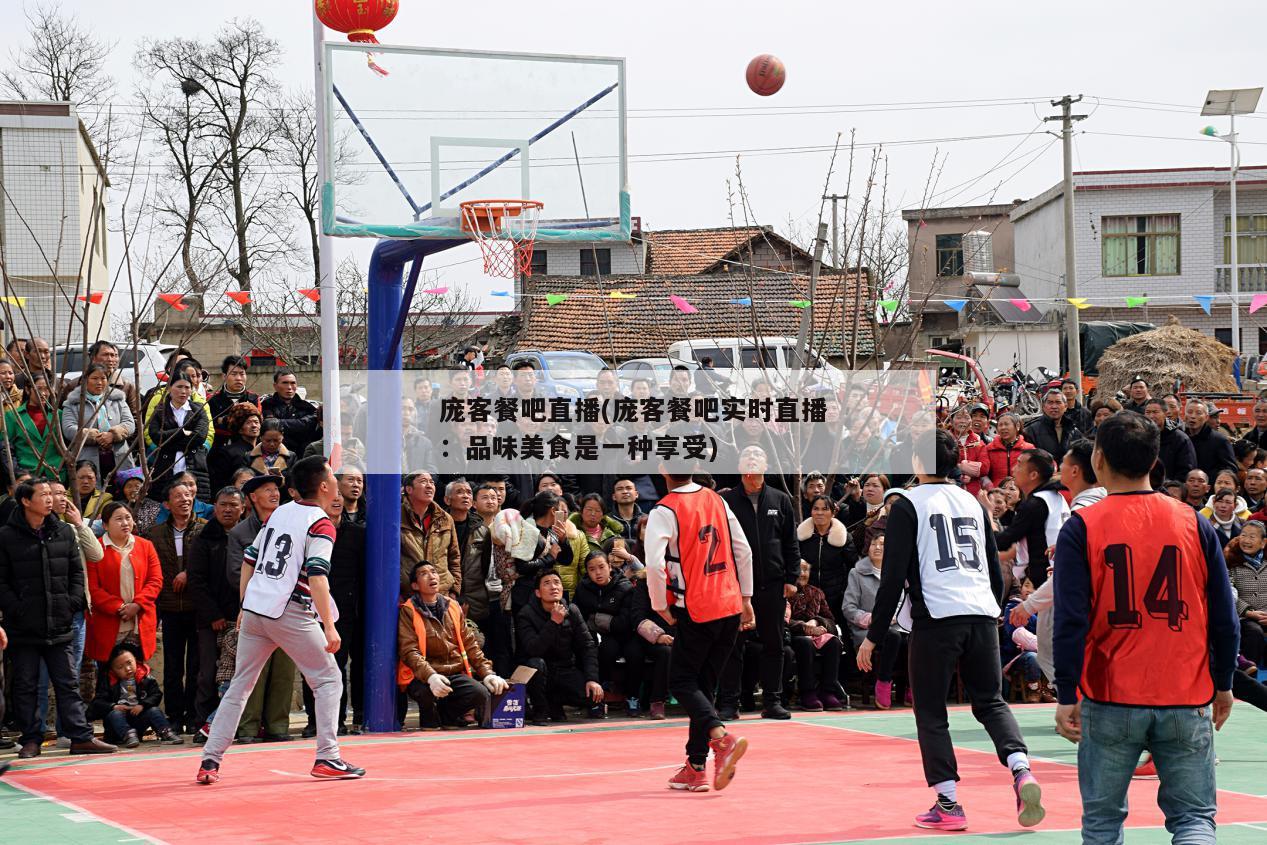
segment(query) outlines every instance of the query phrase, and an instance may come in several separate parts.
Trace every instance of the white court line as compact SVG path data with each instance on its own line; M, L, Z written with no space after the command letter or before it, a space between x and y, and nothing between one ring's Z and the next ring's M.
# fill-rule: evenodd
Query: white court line
M368 777L375 781L419 783L432 782L440 783L449 782L482 782L491 781L545 779L571 777L589 777L641 773L679 768L678 763L669 765L615 770L557 773L547 774L524 774L505 776L415 778ZM308 774L272 769L270 773L288 777L317 780L324 780L320 778L313 778Z
M71 802L50 795L40 790L12 778L5 778L5 784L36 797L61 806L87 817L89 819L75 819L79 821L92 820L135 837L131 840L119 840L122 841L142 841L158 845L169 845L164 841L135 829L127 825L109 820L95 814Z

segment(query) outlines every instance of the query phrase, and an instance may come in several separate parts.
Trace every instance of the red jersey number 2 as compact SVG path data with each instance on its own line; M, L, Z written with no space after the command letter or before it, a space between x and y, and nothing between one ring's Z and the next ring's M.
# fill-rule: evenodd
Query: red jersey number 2
M1169 628L1177 632L1182 631L1183 623L1189 616L1187 604L1182 600L1180 569L1183 561L1178 546L1166 545L1163 550L1143 597L1144 608L1152 618L1165 619ZM1142 621L1141 615L1135 606L1133 560L1130 548L1125 544L1113 544L1104 549L1104 561L1113 570L1114 606L1107 614L1109 625L1115 628L1140 628Z
M720 541L720 534L714 526L710 524L700 527L698 534L698 538L701 543L708 542L708 549L704 567L704 575L710 575L726 571L726 560L718 561L714 560Z

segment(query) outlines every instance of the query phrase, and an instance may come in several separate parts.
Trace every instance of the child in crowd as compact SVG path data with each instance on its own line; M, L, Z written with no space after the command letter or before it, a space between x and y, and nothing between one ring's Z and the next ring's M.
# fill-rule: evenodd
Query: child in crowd
M645 566L640 559L629 550L627 541L622 537L610 537L602 545L603 550L607 555L613 570L621 572L624 576L631 579L635 577L635 573L644 570Z
M137 748L146 730L153 729L161 743L173 745L183 745L183 739L172 730L165 716L158 706L162 697L161 689L143 660L139 647L125 640L117 644L112 651L108 662L109 672L99 672L95 697L89 708L89 718L103 720L107 741L128 748Z

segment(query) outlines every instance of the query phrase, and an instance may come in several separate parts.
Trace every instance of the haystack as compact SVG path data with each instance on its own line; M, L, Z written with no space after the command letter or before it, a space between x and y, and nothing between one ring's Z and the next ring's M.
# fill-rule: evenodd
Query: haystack
M1184 327L1172 315L1167 325L1119 340L1104 352L1098 364L1097 394L1111 397L1116 391L1125 391L1134 377L1138 374L1147 380L1154 396L1173 391L1177 379L1187 391L1233 393L1239 392L1231 374L1234 355L1232 349L1212 337Z

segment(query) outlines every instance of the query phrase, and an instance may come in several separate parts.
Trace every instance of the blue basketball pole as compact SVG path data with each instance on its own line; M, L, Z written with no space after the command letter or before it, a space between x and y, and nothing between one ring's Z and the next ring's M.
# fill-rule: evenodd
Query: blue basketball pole
M374 249L369 264L367 348L368 386L366 501L369 505L366 545L365 639L365 728L372 732L396 731L396 703L397 627L400 568L400 551L402 358L399 337L410 303L403 295L405 264L412 262L418 267L428 255L465 243L457 240L380 240Z

